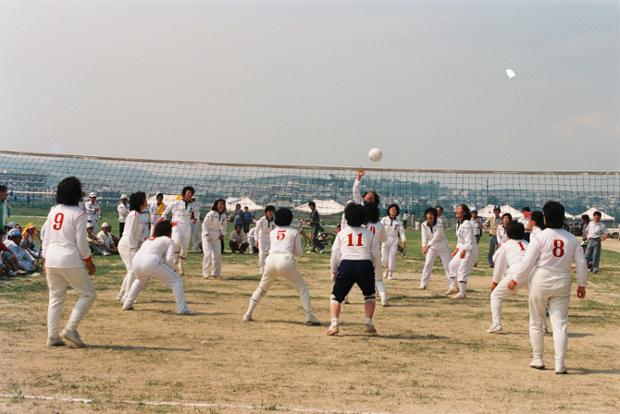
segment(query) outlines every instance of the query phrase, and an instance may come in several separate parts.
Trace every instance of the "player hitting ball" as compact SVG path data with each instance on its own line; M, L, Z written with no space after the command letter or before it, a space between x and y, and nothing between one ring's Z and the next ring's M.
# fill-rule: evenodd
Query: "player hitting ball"
M68 177L59 182L57 189L56 198L57 205L51 208L42 229L44 235L42 253L49 291L48 322L47 320L48 333L47 346L61 346L65 344L64 340L70 342L77 347L84 347L85 345L77 331L77 327L88 311L97 296L89 275L94 275L96 269L92 259L86 234L86 228L88 217L78 205L82 197L82 189L81 182L75 177ZM80 295L75 304L64 330L59 336L59 324L66 298L68 285Z
M265 262L265 269L258 287L251 296L249 306L243 318L244 322L252 321L254 312L261 299L266 295L276 278L283 277L298 289L302 305L306 315L305 323L309 325L320 325L320 321L313 314L308 286L297 268L296 260L303 252L300 235L298 231L290 226L293 219L293 214L290 209L280 208L275 213L275 227L270 234L270 250Z
M177 313L181 315L192 315L193 313L186 304L182 278L174 271L174 265L175 243L171 240L172 228L170 221L161 221L156 224L152 237L145 241L133 258L132 265L136 278L130 288L123 305L122 309L126 311L134 309L133 305L138 295L145 287L151 277L155 277L170 287L173 292L177 308Z
M348 225L338 233L332 246L331 261L331 269L334 281L330 304L331 322L326 335L335 335L339 333L339 319L341 311L341 305L353 286L356 283L361 289L365 302L365 315L364 332L371 334L377 333L372 320L375 309L375 271L373 263L377 263L380 259L377 246L380 242L370 231L362 226L365 220L363 207L358 204L350 203L345 209L344 215Z
M529 300L530 320L529 331L533 357L529 367L537 369L545 369L543 356L545 309L548 309L552 327L555 355L555 374L566 374L565 359L567 347L567 329L571 282L570 272L572 263L576 262L577 288L577 297L581 299L585 298L588 278L586 261L581 247L575 236L563 229L565 214L564 205L554 201L549 201L543 206L544 220L547 228L533 237L522 262L516 265L512 273L516 275L509 283L509 289L513 289L531 274L529 285Z

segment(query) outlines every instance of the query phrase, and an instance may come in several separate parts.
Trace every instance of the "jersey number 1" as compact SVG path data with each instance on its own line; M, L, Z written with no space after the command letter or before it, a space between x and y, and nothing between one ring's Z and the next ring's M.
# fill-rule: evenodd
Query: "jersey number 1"
M359 247L363 246L363 241L362 234L360 233L358 234L357 235L357 245L355 245ZM348 246L354 246L353 241L353 235L354 234L350 233L348 235Z

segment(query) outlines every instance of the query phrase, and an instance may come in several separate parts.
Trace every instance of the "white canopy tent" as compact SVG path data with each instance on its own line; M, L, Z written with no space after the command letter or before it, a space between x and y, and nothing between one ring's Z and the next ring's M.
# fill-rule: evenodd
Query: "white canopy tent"
M580 214L580 216L583 215L588 215L592 221L594 212L599 211L601 214L601 221L613 221L616 219L615 218L607 214L601 210L594 207L593 207Z
M249 211L263 210L264 208L263 206L259 205L249 198L247 197L236 198L234 197L230 197L226 199L226 209L231 212L235 210L236 204L240 204L243 210L247 205Z
M322 215L329 215L340 214L344 211L345 207L341 204L333 200L322 200L316 199L312 201L314 201L316 205L317 211ZM304 204L296 207L293 209L295 210L308 213L311 211L307 203Z
M518 219L523 216L521 212L514 208L509 205L500 205L501 215L506 213L510 213L514 219ZM494 216L494 209L495 205L489 204L483 208L478 211L478 216L486 219Z

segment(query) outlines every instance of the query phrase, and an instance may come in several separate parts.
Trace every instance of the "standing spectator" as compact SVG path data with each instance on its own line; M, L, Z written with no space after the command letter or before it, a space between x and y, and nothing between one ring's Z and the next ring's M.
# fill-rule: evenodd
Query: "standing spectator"
M108 222L104 222L101 227L101 231L96 236L105 250L112 254L118 254L118 252L114 238L111 232L111 226Z
M587 214L583 214L581 217L581 221L582 241L581 245L585 254L585 252L587 248L587 244L588 236L587 238L588 227L590 222L590 218Z
M4 229L6 227L7 221L9 214L8 210L7 191L7 186L0 184L0 228Z
M117 207L119 226L119 237L122 237L124 231L126 219L130 211L128 202L128 198L127 194L122 194L120 197L120 202Z
M237 252L241 253L241 254L245 253L249 245L246 235L243 231L241 224L236 224L234 230L230 236L229 245L231 250L233 254Z
M322 242L318 238L319 234L321 230L320 217L318 210L316 208L316 203L313 201L309 201L308 205L311 211L309 216L311 231L311 252L315 252L317 248L321 254L324 252L324 246Z
M253 216L251 211L250 213L248 206L245 206L242 214L243 222L243 229L245 233L248 233L250 225L251 225L253 221Z
M529 226L529 222L531 219L531 212L530 208L526 206L527 207L523 207L521 211L523 216L517 221L523 225L525 229L525 233L524 240L528 241L529 243L530 239L530 231L528 230Z
M483 226L482 222L480 218L476 209L472 209L474 210L471 210L471 220L470 220L474 226L474 235L476 239L477 244L479 244L481 237Z
M593 273L599 273L599 267L601 251L601 242L608 238L608 231L606 226L601 221L602 214L598 211L593 213L593 221L589 223L587 230L587 241L588 241L586 253L586 260Z
M410 217L411 216L407 213L403 213L402 218L403 225L403 229L406 230L408 226L408 221Z
M166 206L164 202L163 203L164 195L162 192L156 192L155 202L149 206L149 210L151 221L151 235L153 235L155 225L159 220L165 210Z
M501 210L497 204L493 209L494 215L485 221L483 225L483 230L489 234L489 246L487 258L489 266L492 268L494 267L493 256L496 250L497 246L497 230L500 225L501 227L501 220L500 216Z
M233 213L233 224L234 226L241 225L243 228L243 211L240 204L236 204L235 209Z
M84 203L84 211L88 216L88 222L93 224L93 227L96 228L98 227L98 221L101 215L101 210L100 206L97 202L97 195L94 191L89 194L89 200Z

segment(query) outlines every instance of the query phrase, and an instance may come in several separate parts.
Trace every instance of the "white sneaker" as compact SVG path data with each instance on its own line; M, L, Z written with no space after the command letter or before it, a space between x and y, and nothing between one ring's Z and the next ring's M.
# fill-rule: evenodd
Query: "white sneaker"
M459 289L456 287L450 287L444 294L444 296L449 296L459 292Z
M532 368L540 370L544 370L545 368L544 361L543 361L539 359L534 359L530 362L529 366Z
M568 374L568 372L564 365L557 365L555 368L555 374L561 375Z
M453 299L465 299L467 297L465 292L463 291L457 291L459 292L454 295L450 297Z
M387 280L391 280L395 279L394 274L390 272L388 272L387 276Z
M497 323L499 324L493 324L485 331L488 333L496 333L502 331L503 328L501 323Z
M330 336L334 336L338 334L339 333L339 329L338 325L330 325L330 326L326 331L326 335Z
M246 313L243 317L242 321L244 322L248 322L253 321L252 315Z
M386 279L388 278L389 272L387 271L385 271L383 275L383 278Z
M385 307L389 307L389 306L388 302L387 297L382 297L380 300L381 306Z
M311 314L306 318L305 323L306 325L315 326L321 325L321 322L312 314Z
M122 309L124 311L131 311L135 310L133 305L128 305L130 306L123 306Z
M68 330L66 329L62 331L61 336L64 340L70 342L78 348L82 348L86 346L86 345L81 339L77 331L75 330Z
M195 312L188 308L185 310L176 314L180 315L195 315Z
M377 330L376 329L372 323L367 323L365 324L364 325L364 332L371 335L375 335L377 334Z
M55 337L51 338L48 338L47 341L47 346L49 347L53 347L64 346L65 344L65 342L59 337Z
M426 290L427 288L427 286L425 285L420 285L418 289L421 290Z
M182 262L180 261L179 260L178 267L178 274L182 276L184 275L184 267Z

